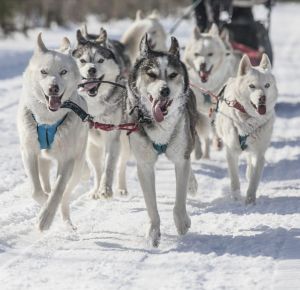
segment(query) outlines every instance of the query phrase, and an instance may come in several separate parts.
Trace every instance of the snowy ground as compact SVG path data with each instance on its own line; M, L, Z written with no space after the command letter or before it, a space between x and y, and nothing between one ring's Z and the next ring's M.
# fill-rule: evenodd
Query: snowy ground
M135 163L131 161L128 167L130 197L125 199L118 198L108 201L94 201L81 194L88 190L88 183L80 186L72 206L73 219L78 228L77 232L66 231L58 216L49 232L40 234L36 228L36 216L39 209L31 199L19 152L19 145L15 122L18 100L21 93L21 75L31 55L36 31L31 32L29 40L20 35L0 42L0 209L0 289L240 289L300 289L300 98L299 94L300 62L298 51L300 44L300 4L277 5L274 11L271 31L275 54L275 73L277 77L280 96L277 107L277 118L271 146L266 155L267 161L262 181L259 188L257 205L248 207L241 203L233 202L226 197L229 181L223 152L213 153L212 160L192 163L199 183L199 192L197 196L188 200L188 211L192 220L192 226L187 236L178 238L172 217L172 210L174 199L174 179L173 166L163 157L157 164L157 181L158 201L161 220L162 239L159 249L151 249L144 240L144 228L147 218L141 191L137 180ZM44 33L45 42L52 47L57 46L62 36L66 35L74 40L74 30L53 29ZM128 25L129 20L105 25L111 35L118 37ZM176 32L183 44L192 27L191 21L186 21ZM171 27L173 19L165 19L165 27ZM240 169L244 172L246 164L242 163ZM94 31L98 30L93 22Z

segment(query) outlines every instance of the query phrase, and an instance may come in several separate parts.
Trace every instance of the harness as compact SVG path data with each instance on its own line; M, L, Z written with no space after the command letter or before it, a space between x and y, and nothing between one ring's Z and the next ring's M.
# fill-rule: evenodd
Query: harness
M35 120L37 124L37 128L38 140L40 145L40 149L51 149L51 146L55 138L56 133L58 128L65 120L68 114L67 114L60 120L59 120L55 123L50 125L46 124L38 124L33 114L32 115L33 119Z

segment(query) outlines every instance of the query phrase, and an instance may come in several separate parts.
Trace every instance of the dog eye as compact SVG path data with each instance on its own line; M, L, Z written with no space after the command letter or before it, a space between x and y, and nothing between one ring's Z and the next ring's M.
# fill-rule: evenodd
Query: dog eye
M41 72L41 74L45 75L49 74L43 69L39 72Z
M178 74L174 72L170 74L169 77L170 79L174 79Z
M249 86L251 89L255 89L255 85L254 84L250 84Z
M60 74L60 75L64 75L67 74L67 69L66 71L65 69L61 71Z
M265 88L269 88L270 87L270 83L266 83L265 86Z
M200 55L200 53L194 53L195 58L196 57L199 57Z
M147 75L151 78L155 79L157 77L155 73L151 72L147 72Z
M86 63L86 60L82 59L80 59L80 62L84 64Z
M98 63L103 63L104 61L104 59L100 59L99 58Z
M212 53L208 53L208 57L211 57L215 54Z

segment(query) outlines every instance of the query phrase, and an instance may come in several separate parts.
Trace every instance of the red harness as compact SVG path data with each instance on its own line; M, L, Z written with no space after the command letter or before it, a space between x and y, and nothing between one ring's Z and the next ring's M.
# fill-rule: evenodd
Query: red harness
M89 122L90 129L94 128L95 129L99 129L104 131L121 130L128 131L127 134L128 135L139 130L138 124L136 123L126 123L117 125L111 124L107 124L103 123L95 122L92 120L87 121Z

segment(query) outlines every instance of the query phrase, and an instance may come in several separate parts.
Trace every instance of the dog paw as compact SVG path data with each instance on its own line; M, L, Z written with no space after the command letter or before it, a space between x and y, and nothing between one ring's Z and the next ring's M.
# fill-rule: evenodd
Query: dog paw
M55 215L55 211L51 210L47 207L45 206L41 211L38 218L38 228L40 231L44 231L49 229L51 225Z
M32 196L35 201L41 206L43 206L47 201L48 197L49 196L42 191L38 191L40 192L33 192Z
M175 208L174 207L173 214L174 220L177 230L177 231L179 235L183 235L187 233L191 225L191 221L189 217L186 212L182 213L180 212Z
M107 199L112 198L113 194L113 192L111 188L109 187L105 187L93 193L92 196L93 199Z
M160 242L161 235L160 231L160 227L159 226L155 226L151 224L150 223L149 229L148 229L146 237L153 247L158 247Z
M256 203L256 199L255 195L249 195L247 194L245 202L246 205L255 205Z
M192 171L189 179L188 188L188 194L194 196L197 194L198 188L198 183L196 179L194 173L193 175Z
M71 219L66 219L68 220L64 220L64 223L68 230L69 229L73 231L76 231L77 230L77 226L76 226L72 223Z
M241 193L240 190L235 190L231 191L231 195L230 193L232 199L236 201L238 201L242 199Z
M118 189L118 194L123 197L125 197L129 195L128 191L126 190L128 189Z

